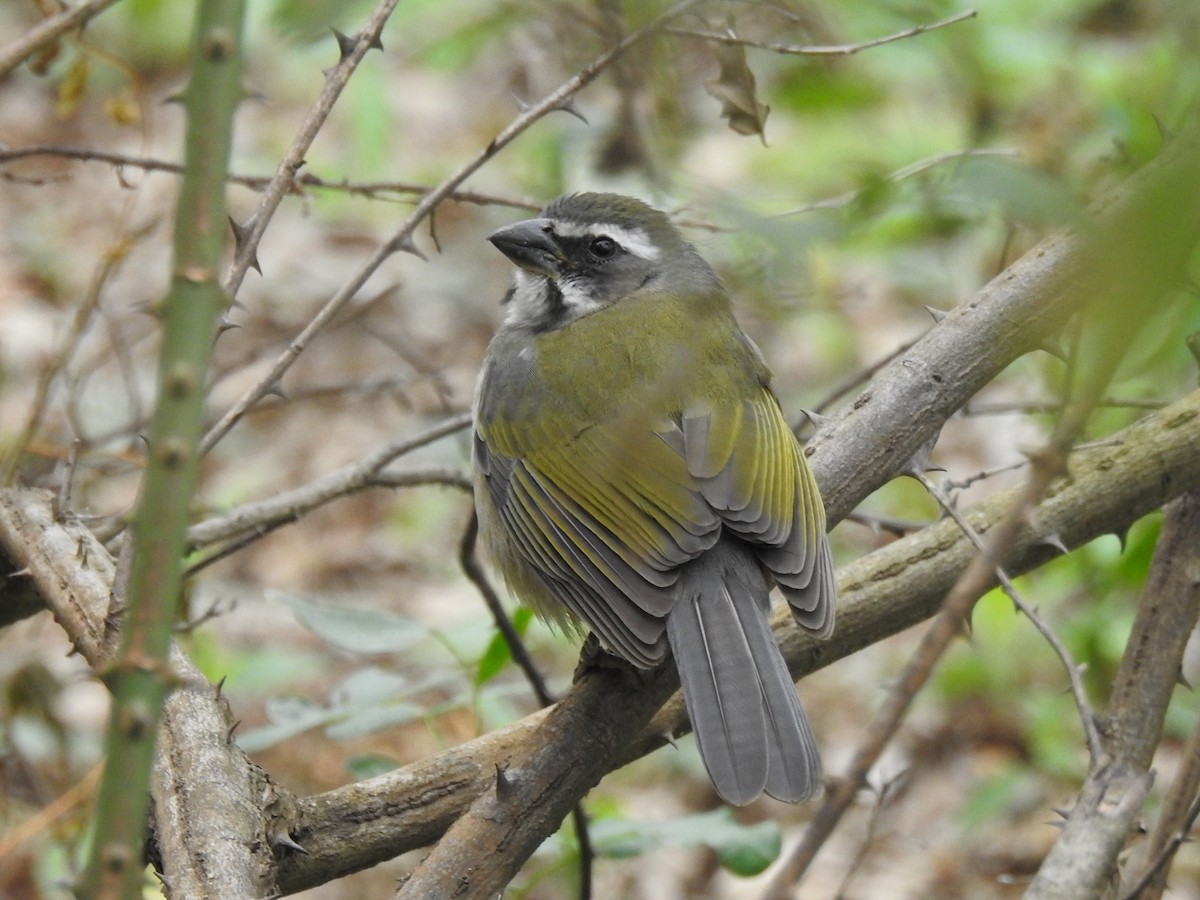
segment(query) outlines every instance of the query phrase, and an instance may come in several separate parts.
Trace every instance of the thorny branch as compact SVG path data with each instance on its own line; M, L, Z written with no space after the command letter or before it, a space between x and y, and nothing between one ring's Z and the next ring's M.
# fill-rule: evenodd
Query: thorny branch
M413 234L420 223L465 180L533 124L551 112L562 109L573 96L589 84L617 58L693 5L698 0L682 0L653 21L603 53L545 97L522 112L485 147L470 160L423 197L400 227L350 278L308 323L264 376L241 397L209 431L202 444L202 452L207 452L240 420L247 410L276 388L283 376L299 356L387 258L397 251L418 252L413 241Z
M230 298L235 300L248 268L257 265L256 251L260 240L284 196L292 190L295 176L304 163L305 156L352 75L369 50L382 48L380 34L399 0L381 0L363 30L351 38L335 33L341 54L338 64L327 73L324 87L277 168L274 176L264 189L256 211L247 224L234 229L237 239L234 259L223 285Z

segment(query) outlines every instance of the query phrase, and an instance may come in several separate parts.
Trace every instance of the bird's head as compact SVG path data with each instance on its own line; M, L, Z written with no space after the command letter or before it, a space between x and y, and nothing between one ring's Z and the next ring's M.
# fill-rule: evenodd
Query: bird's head
M507 300L506 324L541 331L553 330L628 297L648 291L710 291L718 285L716 276L663 213L634 198L608 193L580 193L563 196L546 207L539 217L507 226L490 235L488 239L518 267L513 288Z

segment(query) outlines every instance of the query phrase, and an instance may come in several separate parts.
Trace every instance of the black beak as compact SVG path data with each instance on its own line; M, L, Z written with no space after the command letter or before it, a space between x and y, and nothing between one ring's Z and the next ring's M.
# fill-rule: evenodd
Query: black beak
M519 222L500 229L489 236L488 240L515 264L523 269L555 279L561 275L566 258L554 234L550 220L538 218Z

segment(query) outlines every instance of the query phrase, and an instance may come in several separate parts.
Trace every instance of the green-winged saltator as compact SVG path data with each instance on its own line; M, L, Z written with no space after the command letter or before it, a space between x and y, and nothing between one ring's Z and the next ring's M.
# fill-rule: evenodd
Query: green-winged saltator
M758 350L735 322L729 297L715 273L663 214L638 200L614 194L580 193L556 199L536 218L502 228L488 239L517 266L502 325L491 342L476 391L474 444L475 494L483 541L514 592L551 624L591 628L606 649L640 668L652 667L673 653L702 757L717 792L728 802L745 805L763 792L788 802L810 798L820 786L821 766L816 744L769 624L769 587L778 583L799 625L826 636L834 626L834 581L822 503L808 466L769 386L770 373Z

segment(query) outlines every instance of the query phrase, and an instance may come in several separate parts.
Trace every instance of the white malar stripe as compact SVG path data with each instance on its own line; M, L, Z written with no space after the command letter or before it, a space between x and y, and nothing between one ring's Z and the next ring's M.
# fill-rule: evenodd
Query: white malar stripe
M514 291L505 309L504 317L506 325L522 325L539 321L545 317L548 285L546 277L518 268L514 270ZM569 319L573 320L596 311L606 305L596 301L591 292L567 277L556 282L564 305L569 311Z
M505 309L505 323L515 325L536 321L544 312L545 280L543 276L537 276L517 267L514 271L514 291Z
M604 223L588 224L556 221L554 229L557 234L566 237L582 237L590 235L610 237L622 246L625 250L646 260L657 260L661 254L661 250L651 242L645 230Z

